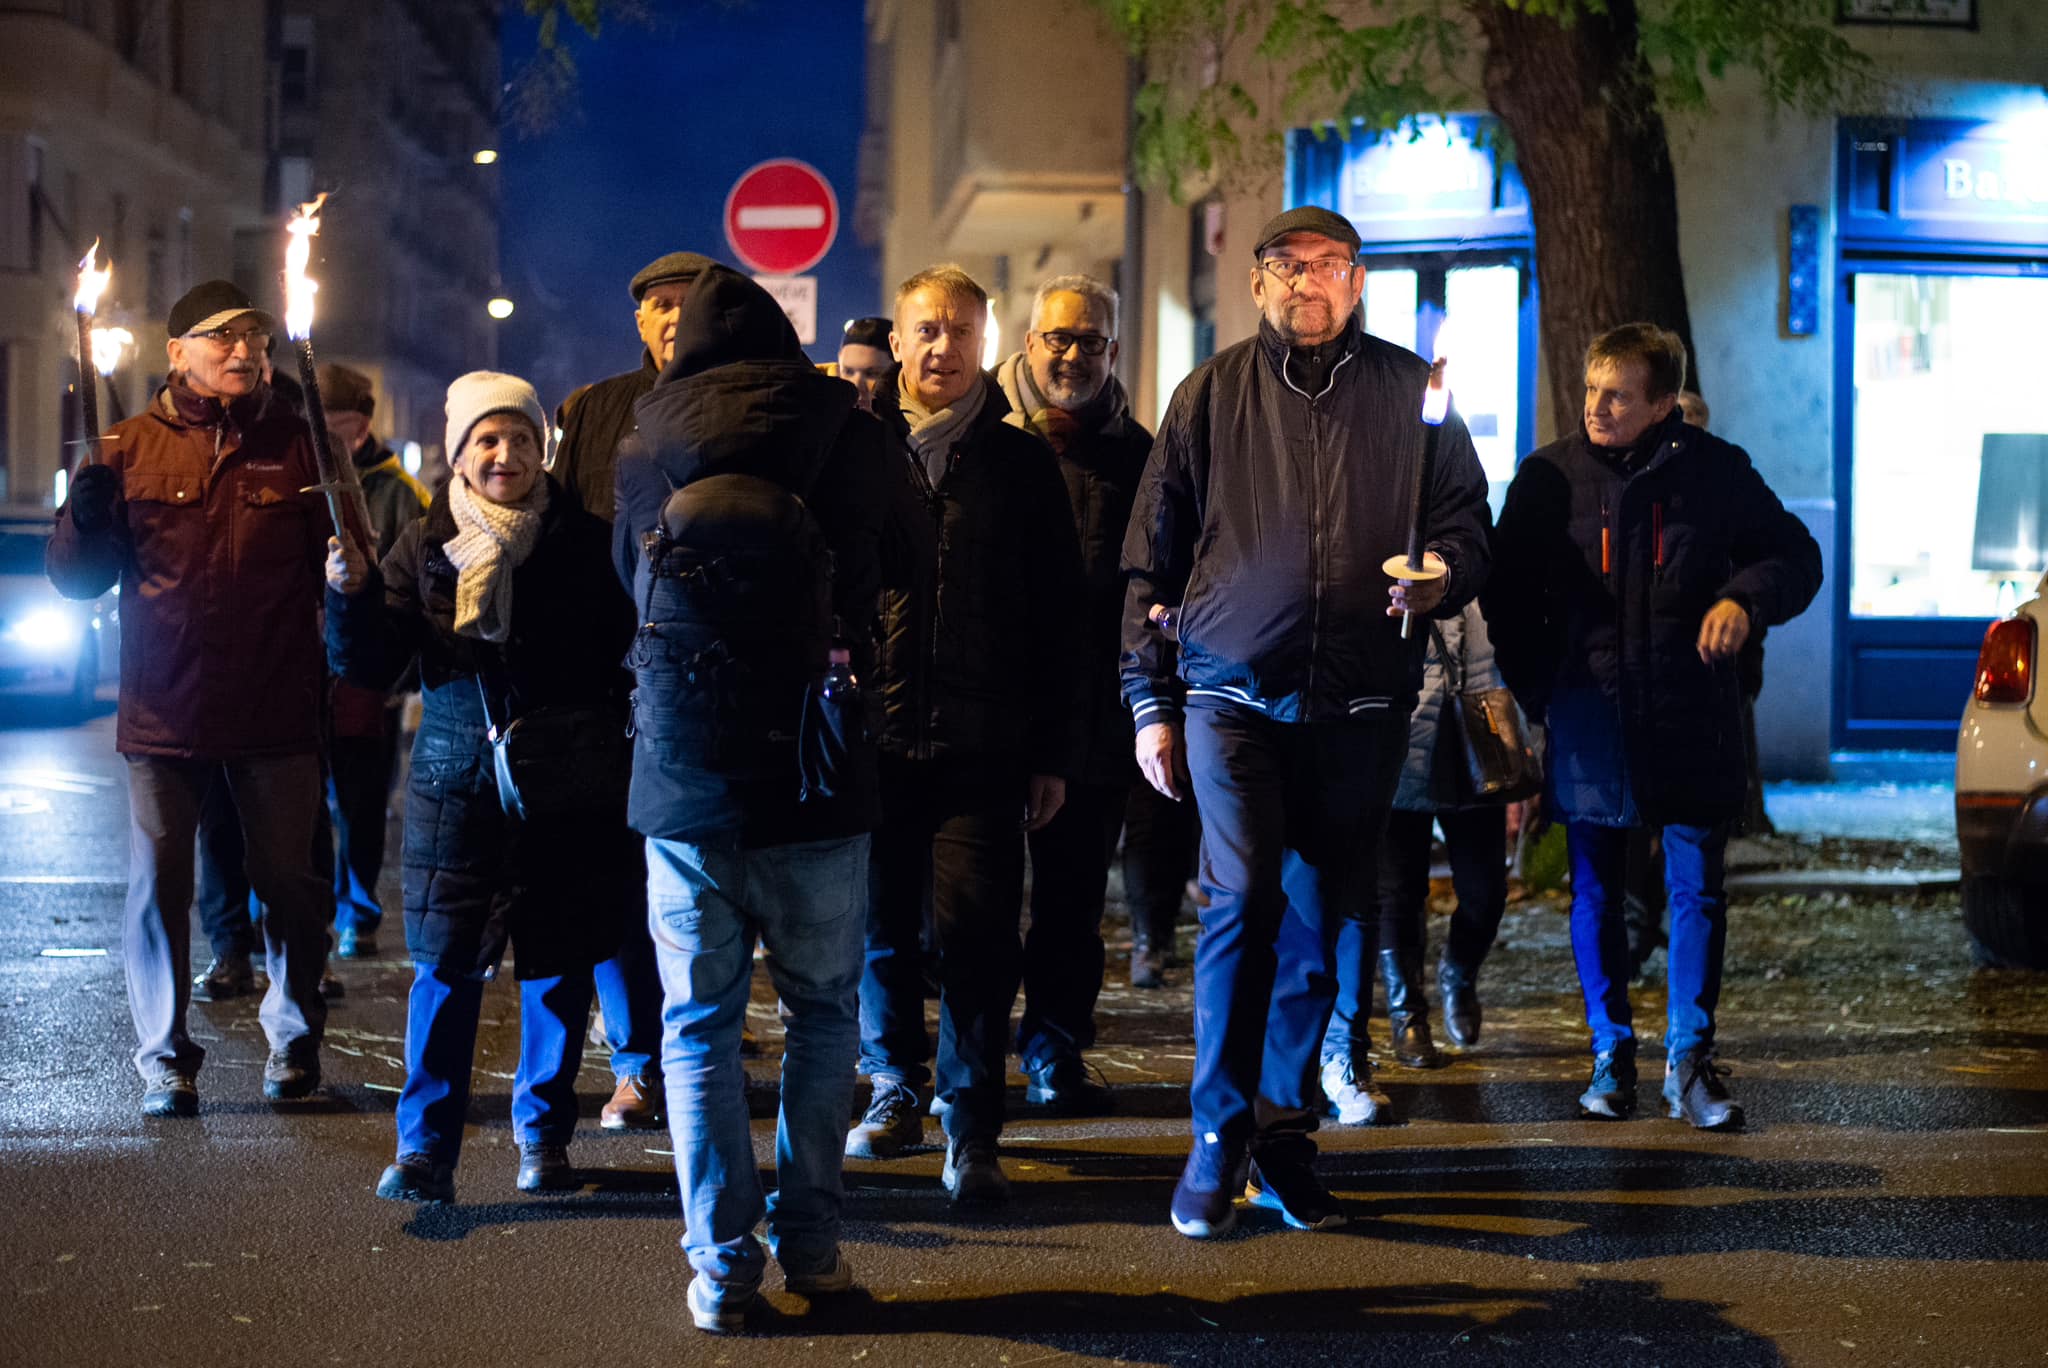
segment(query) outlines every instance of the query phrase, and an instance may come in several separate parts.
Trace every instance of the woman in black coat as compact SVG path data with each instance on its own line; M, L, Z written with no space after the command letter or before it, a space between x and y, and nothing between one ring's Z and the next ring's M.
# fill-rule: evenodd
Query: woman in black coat
M352 682L384 689L417 658L425 709L412 757L404 819L403 890L407 944L416 967L407 1022L407 1078L397 1106L398 1160L384 1172L377 1195L400 1200L452 1201L484 984L513 944L521 998L521 1050L512 1101L521 1191L573 1186L566 1150L578 1116L574 1088L592 994L591 966L615 952L644 895L638 844L626 825L623 785L615 802L521 822L505 814L497 789L485 707L499 724L549 705L595 706L615 714L623 735L629 682L620 662L634 630L633 609L610 567L607 524L570 504L541 466L546 417L531 386L513 376L474 371L449 386L447 446L456 475L374 571L330 541L327 637L331 668Z

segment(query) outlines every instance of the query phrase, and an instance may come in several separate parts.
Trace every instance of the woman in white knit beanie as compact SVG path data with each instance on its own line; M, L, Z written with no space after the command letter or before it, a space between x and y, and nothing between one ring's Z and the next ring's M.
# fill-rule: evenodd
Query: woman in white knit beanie
M620 664L636 627L632 605L611 566L609 525L567 501L543 465L548 418L531 385L515 376L481 371L459 377L447 390L447 449L454 476L374 571L331 540L326 617L330 663L351 682L385 688L418 659L423 705L404 811L403 889L407 945L416 970L408 1005L405 1084L397 1104L397 1160L382 1175L377 1195L400 1200L452 1201L485 985L512 949L520 999L520 1055L511 1104L521 1191L560 1190L578 1183L565 1151L578 1119L574 1088L592 996L592 966L614 954L645 908L638 842L626 825L624 796L523 822L505 813L497 789L488 727L543 708L568 707L614 714L623 737L630 678Z

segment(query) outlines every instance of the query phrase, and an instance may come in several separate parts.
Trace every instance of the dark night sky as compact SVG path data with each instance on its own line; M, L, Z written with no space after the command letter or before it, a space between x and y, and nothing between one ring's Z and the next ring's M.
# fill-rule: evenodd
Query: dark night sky
M857 144L863 116L864 7L856 0L656 0L654 26L609 25L595 42L575 31L571 41L580 71L580 101L553 130L536 138L501 133L501 255L504 292L517 306L501 327L500 367L531 379L551 409L573 386L633 368L640 352L626 283L637 269L668 250L695 250L730 262L721 224L725 196L738 176L758 161L783 155L809 162L831 181L842 214L838 237L820 266L819 344L809 349L817 360L831 359L844 319L875 311L880 296L876 258L851 232ZM508 5L502 61L509 78L533 53L534 23Z

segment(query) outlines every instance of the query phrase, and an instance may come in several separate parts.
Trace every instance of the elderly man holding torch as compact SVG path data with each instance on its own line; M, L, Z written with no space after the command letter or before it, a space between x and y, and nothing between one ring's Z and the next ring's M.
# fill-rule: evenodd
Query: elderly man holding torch
M1250 288L1263 316L1257 336L1220 352L1178 386L1142 478L1125 544L1124 694L1135 718L1139 768L1163 795L1197 799L1205 828L1201 880L1209 899L1196 952L1192 1149L1170 1205L1175 1229L1194 1239L1231 1229L1239 1193L1300 1229L1341 1225L1343 1212L1314 1174L1319 1046L1334 1001L1333 948L1342 919L1372 916L1377 848L1405 750L1408 714L1418 694L1426 632L1402 639L1402 613L1448 617L1474 596L1488 573L1486 482L1465 428L1453 414L1443 423L1428 486L1410 499L1425 450L1424 402L1431 366L1415 354L1366 334L1358 321L1360 239L1348 219L1308 206L1275 217L1256 236ZM1422 517L1423 570L1390 581L1381 566L1408 548L1412 506ZM1323 1090L1353 1088L1366 1061L1348 1059L1322 1076Z
M251 885L264 906L262 933L270 985L259 1015L269 1046L263 1093L274 1102L305 1097L318 1086L325 1008L319 992L330 891L309 860L321 797L319 758L323 658L318 622L329 519L305 422L278 404L261 378L263 353L277 322L234 284L216 279L197 286L174 304L168 317L170 375L145 412L111 427L100 442L101 460L78 468L49 546L47 572L61 594L87 600L120 583L124 616L116 749L126 757L130 783L131 867L124 926L125 966L147 1116L192 1116L198 1112L197 1074L205 1053L186 1030L195 833L202 799L217 775L225 777L241 813Z

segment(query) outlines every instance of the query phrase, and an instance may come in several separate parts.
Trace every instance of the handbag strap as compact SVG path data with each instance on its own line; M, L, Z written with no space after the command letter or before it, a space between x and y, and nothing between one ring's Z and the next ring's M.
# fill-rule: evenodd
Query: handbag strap
M1454 663L1439 623L1432 621L1429 627L1431 638L1435 646L1440 664L1450 685L1448 692L1455 695L1464 694L1465 672L1462 659Z
M498 660L494 655L479 659L476 671L476 677L488 738L494 743L508 730L516 718L507 715L502 727L493 715L492 688L498 677Z

